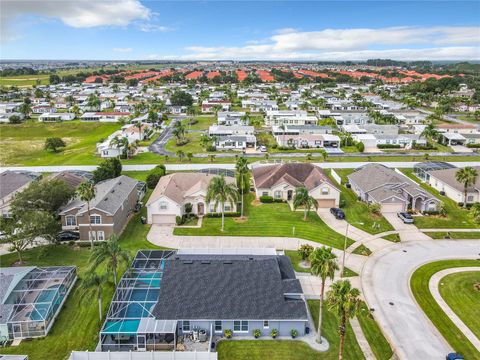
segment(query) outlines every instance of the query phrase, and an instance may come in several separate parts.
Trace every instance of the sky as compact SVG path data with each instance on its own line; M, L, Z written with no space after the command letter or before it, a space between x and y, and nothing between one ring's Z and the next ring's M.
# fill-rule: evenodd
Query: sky
M480 60L480 1L305 1L214 1L74 0L0 0L0 59L105 60L312 60L327 61L362 60L374 58L387 58L399 60Z

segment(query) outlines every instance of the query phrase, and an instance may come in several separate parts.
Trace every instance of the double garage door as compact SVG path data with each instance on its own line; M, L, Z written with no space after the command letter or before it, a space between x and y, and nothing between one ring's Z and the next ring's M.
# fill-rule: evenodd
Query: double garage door
M395 213L404 211L404 204L402 203L385 203L381 205L381 212L384 213Z
M335 199L320 199L318 200L317 200L319 209L320 208L329 208L336 207L335 203Z
M157 215L152 215L152 222L153 224L166 225L173 225L176 223L176 219L175 215L163 215L155 214Z

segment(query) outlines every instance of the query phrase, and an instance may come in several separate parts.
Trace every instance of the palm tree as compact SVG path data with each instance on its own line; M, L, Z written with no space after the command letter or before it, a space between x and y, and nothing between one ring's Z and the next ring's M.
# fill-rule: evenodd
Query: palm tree
M95 272L89 272L86 277L82 282L81 288L86 291L90 290L94 292L97 298L98 302L99 316L101 322L102 320L102 303L103 285L107 282L108 274L106 273L99 275Z
M214 208L217 209L220 203L221 209L222 218L221 225L221 231L224 231L224 211L225 203L230 203L230 205L233 209L233 204L237 202L238 198L238 192L237 188L234 183L227 183L224 176L217 176L212 179L209 184L205 200L208 203L214 202Z
M330 310L335 312L338 316L340 320L339 332L340 336L339 354L338 359L342 360L343 358L344 343L347 323L348 319L353 318L358 313L360 305L360 301L359 297L360 293L358 289L352 288L349 280L339 280L331 285L331 289L327 294L327 302Z
M332 252L332 248L327 247L323 246L323 247L315 249L310 255L309 257L311 265L311 273L321 279L320 303L319 314L319 318L318 333L317 342L322 343L322 339L321 334L323 314L324 294L325 283L327 278L333 280L335 273L339 268L337 261L337 256Z
M248 189L250 181L248 164L248 160L242 156L237 160L236 164L237 180L237 186L241 192L241 218L243 218L244 210L244 193L245 189Z
M464 196L463 207L466 207L468 187L469 187L476 183L477 177L478 177L478 173L476 169L472 167L467 166L467 167L460 169L455 173L455 177L457 181L463 184L464 188Z
M282 131L282 146L285 146L285 132L286 128L284 123L282 121L282 123L279 127Z
M176 155L179 159L181 163L182 161L185 156L185 155L184 151L180 150L179 149L176 153Z
M213 163L215 159L216 156L214 154L210 154L209 157L211 163Z
M141 141L143 140L142 135L142 124L139 120L134 126L139 130L139 140Z
M326 150L324 149L322 149L318 152L320 153L322 157L324 162L327 160L328 156L328 154Z
M189 162L191 162L193 158L193 154L192 152L188 152L186 155L187 158Z
M91 242L91 247L93 250L94 242L93 244L92 228L90 216L90 202L95 196L95 192L96 190L92 182L82 182L78 187L76 191L77 196L79 197L81 201L85 201L87 204L87 211L89 227L89 235Z
M433 124L428 124L424 129L420 135L420 137L423 137L429 140L435 139L438 135L438 132Z
M103 264L106 264L107 270L112 272L115 286L117 286L117 269L121 263L128 263L129 259L129 255L127 251L123 250L120 246L117 235L113 235L106 241L101 243L101 245L94 249L90 257L90 264L91 262L93 271Z
M136 141L132 143L129 143L127 139L126 144L126 148L127 158L130 158L135 152L135 151L138 147L138 143ZM128 138L123 138L126 139Z
M207 148L212 142L212 138L206 134L205 133L201 135L200 139L200 143L203 148L207 149Z
M304 207L304 221L306 221L307 220L307 216L311 208L313 207L318 210L318 204L317 200L310 196L307 188L303 187L298 187L300 188L296 188L295 194L293 200L293 205L295 210L300 207Z

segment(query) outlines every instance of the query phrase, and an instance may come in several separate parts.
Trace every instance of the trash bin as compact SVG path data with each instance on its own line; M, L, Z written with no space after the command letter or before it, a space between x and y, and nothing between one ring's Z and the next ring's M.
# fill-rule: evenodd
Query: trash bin
M308 335L310 330L309 327L306 327L305 329L305 333Z
M146 218L142 216L141 219L142 224L146 224Z

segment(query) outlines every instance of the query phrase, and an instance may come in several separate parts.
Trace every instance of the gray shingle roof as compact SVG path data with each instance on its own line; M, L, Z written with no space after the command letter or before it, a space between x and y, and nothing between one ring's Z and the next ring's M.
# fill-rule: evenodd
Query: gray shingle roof
M210 255L178 255L165 260L165 267L158 301L153 311L153 315L158 319L192 320L197 319L225 320L229 319L258 320L274 319L279 320L286 319L307 320L305 301L298 299L286 299L284 293L303 293L299 281L296 279L289 258L284 256Z
M7 196L33 180L33 178L23 173L19 173L11 171L6 171L0 174L0 198L3 198Z

